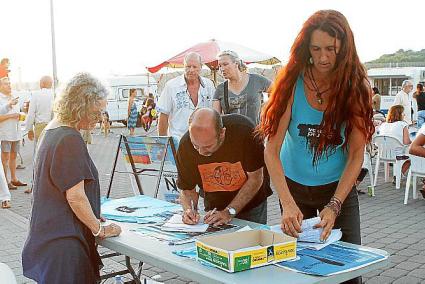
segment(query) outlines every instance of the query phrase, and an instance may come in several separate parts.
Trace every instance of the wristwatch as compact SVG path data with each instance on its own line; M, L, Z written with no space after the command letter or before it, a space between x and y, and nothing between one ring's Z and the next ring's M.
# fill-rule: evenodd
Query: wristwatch
M236 214L236 209L235 209L231 207L226 207L226 208L228 211L231 217L234 217Z

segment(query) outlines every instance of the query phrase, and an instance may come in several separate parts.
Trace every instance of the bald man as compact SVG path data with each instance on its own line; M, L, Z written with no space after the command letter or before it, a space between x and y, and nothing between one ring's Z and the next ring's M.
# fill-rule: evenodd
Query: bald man
M249 221L266 224L267 220L267 197L272 194L269 184L269 179L265 169L263 154L264 150L263 143L253 136L254 124L247 118L241 115L233 114L221 117L217 111L208 108L196 109L189 120L189 130L181 139L176 159L178 174L177 184L181 192L181 202L184 210L183 221L188 224L196 224L200 218L197 208L199 196L195 189L197 185L203 191L205 209L207 213L204 218L205 222L212 225L228 224L234 217Z
M53 81L50 76L43 76L40 80L40 91L33 93L30 101L27 119L26 120L26 130L28 133L28 138L31 140L35 139L36 144L42 131L52 118L53 114L53 93L52 89Z
M159 112L158 125L158 135L163 136L172 136L178 142L188 129L188 120L195 108L206 107L212 107L212 98L215 91L215 87L211 80L200 76L202 65L202 58L198 53L190 52L184 57L184 74L168 81L165 86L158 101L157 110Z

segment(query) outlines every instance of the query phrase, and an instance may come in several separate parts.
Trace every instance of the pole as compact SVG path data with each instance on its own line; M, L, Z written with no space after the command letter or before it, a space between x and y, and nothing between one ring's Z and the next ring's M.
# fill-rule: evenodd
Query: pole
M52 49L52 57L53 77L53 92L54 98L56 95L56 90L58 83L57 73L56 58L55 38L54 19L54 15L53 0L50 0L50 5L51 25L51 29Z

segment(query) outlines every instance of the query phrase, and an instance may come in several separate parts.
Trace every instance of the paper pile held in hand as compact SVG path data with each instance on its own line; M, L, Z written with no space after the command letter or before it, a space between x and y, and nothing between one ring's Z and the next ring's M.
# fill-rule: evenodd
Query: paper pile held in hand
M322 228L315 228L313 227L321 221L320 217L313 217L315 218L306 219L302 221L302 231L299 235L297 244L298 248L311 248L317 250L319 250L341 239L342 233L340 229L333 229L328 239L324 242L320 240L320 236L323 230ZM281 231L280 225L276 225L271 227L271 231Z
M178 214L174 214L161 228L161 230L165 231L176 232L206 232L209 226L208 224L203 224L205 223L201 222L195 225L190 225L183 223L182 216L183 215Z

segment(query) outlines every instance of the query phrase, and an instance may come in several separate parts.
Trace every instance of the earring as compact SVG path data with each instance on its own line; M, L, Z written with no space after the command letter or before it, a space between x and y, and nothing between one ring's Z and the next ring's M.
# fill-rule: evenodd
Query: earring
M311 56L309 59L309 63L312 65L314 62L313 63L313 58Z

